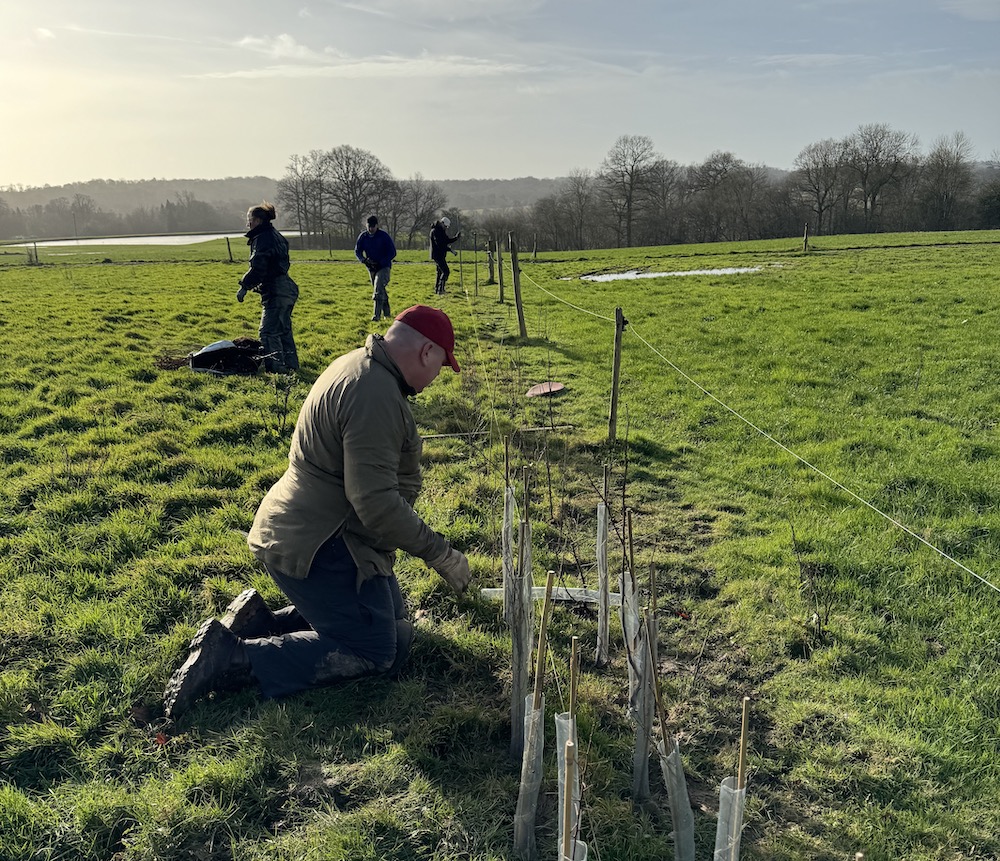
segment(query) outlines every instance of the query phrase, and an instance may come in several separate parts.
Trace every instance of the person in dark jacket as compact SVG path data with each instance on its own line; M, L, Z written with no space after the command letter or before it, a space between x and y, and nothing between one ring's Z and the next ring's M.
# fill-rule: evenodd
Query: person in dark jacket
M247 242L250 247L249 268L239 281L240 286L235 298L242 303L248 291L258 292L261 298L262 312L259 330L259 338L267 355L265 359L265 371L285 374L299 369L299 364L292 329L291 316L299 293L297 284L288 276L290 265L288 241L273 227L275 208L271 203L264 202L247 210Z
M390 279L392 261L396 255L396 249L392 239L387 232L379 228L377 216L372 215L367 218L367 229L360 234L356 242L355 253L358 260L368 268L373 288L373 298L374 307L372 320L377 321L391 316L387 287Z
M460 595L468 588L471 575L468 558L422 519L413 507L420 491L422 441L408 400L428 387L445 367L459 373L453 326L444 311L418 304L399 314L384 335L371 334L365 345L336 359L316 381L301 409L290 446L287 470L262 499L248 536L248 546L289 600L288 606L273 612L254 590L246 590L231 603L223 620L206 619L192 641L186 661L172 676L164 693L165 714L174 720L210 691L254 686L266 697L279 697L340 680L378 674L395 674L405 661L415 634L394 571L397 549L424 560Z
M445 294L445 286L450 274L450 269L446 260L448 252L456 253L450 246L462 236L460 231L453 237L448 237L447 230L450 226L450 219L444 216L432 224L430 239L431 239L431 256L436 265L435 294Z

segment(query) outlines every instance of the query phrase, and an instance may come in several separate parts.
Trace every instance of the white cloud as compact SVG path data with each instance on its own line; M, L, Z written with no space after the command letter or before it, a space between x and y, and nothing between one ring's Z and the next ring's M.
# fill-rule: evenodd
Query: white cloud
M42 27L39 27L34 30L34 36L39 40L51 40L56 38L55 33L50 29Z
M322 55L322 63L295 65L280 63L260 68L213 72L190 76L215 79L320 78L377 78L381 79L446 77L457 78L477 78L528 73L535 70L528 66L512 62L498 62L486 59L456 56L428 56L412 57L386 56L351 59L344 58L332 63L330 55ZM274 56L278 59L316 59L319 55L309 52Z
M1000 21L1000 0L945 0L943 8L963 18L975 21L995 22Z
M325 55L299 43L291 35L281 34L275 37L257 37L247 36L235 44L239 47L263 54L277 60L288 59L324 61L328 59Z
M754 61L754 65L761 67L803 68L820 68L825 69L833 67L867 65L874 63L876 58L861 54L805 53L801 54L784 54L759 57Z

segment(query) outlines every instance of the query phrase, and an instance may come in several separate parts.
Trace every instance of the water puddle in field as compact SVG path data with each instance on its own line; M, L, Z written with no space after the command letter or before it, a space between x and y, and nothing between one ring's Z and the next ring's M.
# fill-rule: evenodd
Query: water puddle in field
M762 271L763 267L727 268L665 272L641 272L637 270L631 270L624 272L581 276L580 280L599 282L605 282L621 280L631 280L664 277L673 277L703 275L731 275L757 272Z

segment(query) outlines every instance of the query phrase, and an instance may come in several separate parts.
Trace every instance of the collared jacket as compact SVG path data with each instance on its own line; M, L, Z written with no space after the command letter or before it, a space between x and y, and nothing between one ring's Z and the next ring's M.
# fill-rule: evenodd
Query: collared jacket
M420 460L423 445L406 396L414 394L386 350L381 335L370 335L365 346L336 359L315 382L302 407L292 439L287 470L265 496L258 509L248 539L249 547L266 568L293 578L306 579L317 549L332 535L341 534L358 567L358 584L376 575L391 575L397 548L428 562L444 555L450 547L445 538L427 526L412 507L421 488Z
M436 261L445 261L451 245L461 237L461 231L453 237L449 237L445 227L439 220L432 225L430 236L431 253L431 258Z
M379 227L373 235L366 230L361 232L356 241L355 253L358 260L363 263L369 260L379 269L391 266L397 252L391 236Z
M275 229L270 221L265 221L250 230L246 235L250 251L249 269L240 280L241 287L260 293L262 301L279 298L298 299L298 287L288 274L290 266L289 248L287 240Z

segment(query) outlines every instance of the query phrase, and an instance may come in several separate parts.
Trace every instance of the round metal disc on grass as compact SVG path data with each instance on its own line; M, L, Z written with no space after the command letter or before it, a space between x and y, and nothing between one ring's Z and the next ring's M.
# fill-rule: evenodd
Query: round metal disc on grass
M526 396L529 397L550 396L561 392L565 390L564 384L553 381L546 381L533 386L527 391Z

